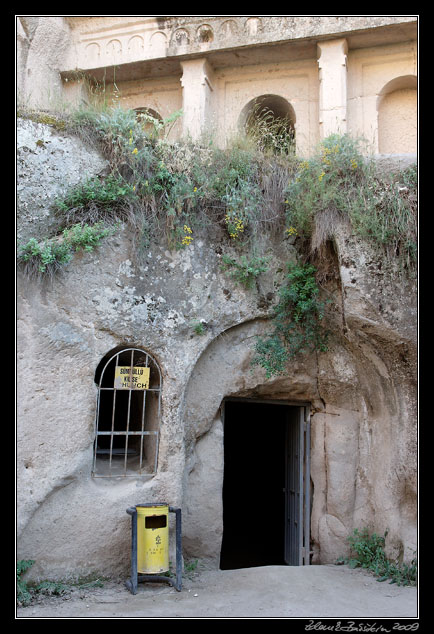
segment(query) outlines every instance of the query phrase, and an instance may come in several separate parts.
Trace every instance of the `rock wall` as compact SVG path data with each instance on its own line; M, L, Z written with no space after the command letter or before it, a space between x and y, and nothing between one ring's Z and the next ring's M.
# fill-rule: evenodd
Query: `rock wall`
M65 58L72 45L70 30L63 16L22 16L16 18L17 48L17 97L19 102L29 107L58 109L62 104L64 100L62 82L59 72Z
M272 263L253 291L244 290L221 272L222 237L217 230L205 233L182 251L170 252L164 244L153 244L142 259L135 258L134 239L128 227L103 242L95 252L77 255L53 281L31 282L18 272L17 300L18 312L17 376L18 380L17 451L18 557L37 560L30 574L42 578L94 573L127 575L130 563L130 519L125 510L135 504L161 500L183 507L184 555L210 558L217 566L222 534L223 429L220 417L221 400L228 396L307 401L311 403L311 484L312 492L311 535L314 563L330 563L346 552L346 538L355 527L368 526L375 531L389 530L389 549L409 559L416 546L417 497L416 404L416 298L411 283L398 282L377 266L369 251L342 226L336 236L336 281L327 286L333 300L330 316L333 334L329 352L297 359L289 368L287 376L266 380L262 369L250 367L255 336L267 329L267 318L285 262L295 259L295 245L289 241L267 244ZM158 472L153 478L99 479L91 477L96 401L95 371L102 358L118 345L136 345L148 351L159 363L163 376ZM52 224L48 206L60 187L76 182L78 171L68 166L80 165L80 178L100 172L105 162L82 145L45 125L23 121L18 130L18 235L43 235ZM60 175L48 178L51 156ZM193 324L199 320L205 325L202 336L195 333Z

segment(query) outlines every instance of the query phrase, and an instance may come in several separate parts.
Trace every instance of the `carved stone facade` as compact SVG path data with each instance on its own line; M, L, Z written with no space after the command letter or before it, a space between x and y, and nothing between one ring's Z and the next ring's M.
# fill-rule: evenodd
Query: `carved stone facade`
M128 108L149 107L163 118L182 108L182 122L173 130L172 137L189 134L195 140L203 134L212 134L221 145L240 128L242 111L249 102L263 95L276 95L286 100L293 115L298 155L308 156L319 140L334 132L346 132L366 138L374 153L415 153L417 121L416 91L417 85L417 18L410 16L204 16L48 17L22 16L17 19L18 49L18 92L21 103L35 107L58 108L88 100L90 87L104 88L104 96Z

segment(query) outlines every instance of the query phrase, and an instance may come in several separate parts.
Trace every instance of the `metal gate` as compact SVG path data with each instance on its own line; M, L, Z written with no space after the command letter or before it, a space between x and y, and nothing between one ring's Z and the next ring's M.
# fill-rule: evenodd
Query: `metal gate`
M286 430L286 460L285 471L286 475L285 490L285 543L284 560L289 565L309 565L310 561L310 410L309 406L301 406L288 411L288 422Z
M94 450L92 474L95 477L136 477L140 475L152 475L156 473L159 441L159 427L161 400L161 374L158 364L147 352L137 348L124 348L113 354L103 366L98 382Z

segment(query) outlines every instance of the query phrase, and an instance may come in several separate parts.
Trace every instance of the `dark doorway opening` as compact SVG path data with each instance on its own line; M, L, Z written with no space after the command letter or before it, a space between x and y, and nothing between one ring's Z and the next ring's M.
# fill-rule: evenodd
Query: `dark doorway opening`
M224 469L223 492L223 534L219 568L228 569L272 565L299 565L297 555L300 545L298 528L303 524L303 510L299 503L303 488L303 477L299 478L300 453L299 434L302 408L285 404L244 400L226 400L224 406Z

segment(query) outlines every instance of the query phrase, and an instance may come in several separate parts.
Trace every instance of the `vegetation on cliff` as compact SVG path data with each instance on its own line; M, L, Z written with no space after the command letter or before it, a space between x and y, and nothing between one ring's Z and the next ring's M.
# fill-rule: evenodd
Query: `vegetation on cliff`
M145 113L115 107L79 110L62 123L62 132L68 131L97 146L108 160L109 168L104 175L85 179L53 204L52 212L57 221L58 233L41 242L35 240L19 245L18 261L28 274L41 275L55 272L70 261L76 251L94 249L103 238L115 232L119 222L127 223L133 230L136 253L139 258L154 241L166 240L170 249L188 249L200 233L214 227L219 229L223 248L222 270L248 289L253 288L256 278L267 269L267 256L262 250L262 237L266 234L288 240L296 246L299 260L290 267L273 313L274 330L270 336L257 342L255 362L264 367L268 376L281 373L288 359L303 350L326 350L327 336L322 324L324 310L315 276L327 258L326 244L333 244L336 229L344 223L354 237L369 244L379 261L385 261L401 275L414 276L417 262L417 170L415 166L389 177L381 176L361 140L345 135L333 135L324 140L308 160L296 157L292 139L282 133L282 127L275 123L275 135L266 117L248 135L240 136L225 149L218 148L211 140L194 143L188 140L172 143L168 141L168 133L182 112L161 121ZM266 122L267 142L261 143Z

